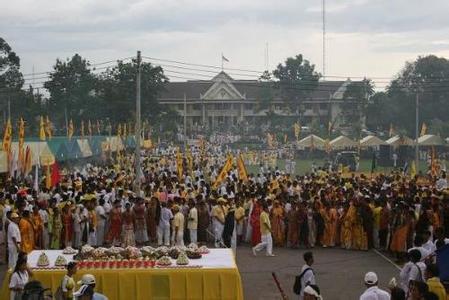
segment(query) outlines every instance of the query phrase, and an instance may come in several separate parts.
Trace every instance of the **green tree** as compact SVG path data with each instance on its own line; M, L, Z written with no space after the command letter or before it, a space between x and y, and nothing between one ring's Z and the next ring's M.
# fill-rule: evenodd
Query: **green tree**
M135 111L137 63L134 59L132 62L126 63L118 61L117 66L107 70L100 76L97 89L97 93L103 100L107 104L105 110L113 123L124 122L131 119L134 119ZM157 101L157 97L164 88L164 83L168 81L167 77L165 76L162 68L154 66L150 63L141 63L141 106L142 120L154 118L162 113L162 108Z
M321 75L315 71L315 65L312 64L307 60L303 58L302 54L299 54L294 57L287 58L284 64L278 64L277 68L273 72L273 76L278 79L277 86L280 90L284 100L287 103L290 110L299 114L302 101L308 98L311 93L318 87L318 81Z
M44 83L44 87L49 91L50 96L48 102L48 108L52 113L54 122L61 124L65 124L65 110L67 110L68 118L73 120L77 129L81 120L93 119L101 113L104 107L98 100L99 100L95 93L96 84L97 80L91 69L90 63L79 55L75 54L71 59L64 61L57 59L52 72L48 81Z
M394 114L397 125L402 127L410 136L414 136L415 128L415 98L417 93L419 94L420 102L419 108L420 112L420 121L430 124L432 120L437 119L443 122L449 122L449 62L447 59L438 57L430 54L429 56L419 57L413 62L407 62L405 66L394 80L392 80L387 89L387 93L391 103L390 108Z
M264 71L264 72L259 78L259 85L260 83L261 87L259 90L258 101L256 109L258 111L267 110L267 113L273 111L273 107L272 104L274 95L273 90L273 82L271 73L268 71Z
M23 76L19 69L20 69L20 59L5 40L0 37L0 91L16 91L22 88L24 81Z

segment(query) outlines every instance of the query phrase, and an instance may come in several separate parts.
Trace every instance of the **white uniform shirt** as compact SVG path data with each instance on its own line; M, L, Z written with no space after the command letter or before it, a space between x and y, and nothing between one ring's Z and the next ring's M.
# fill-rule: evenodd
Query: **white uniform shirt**
M187 228L190 229L196 230L197 229L198 221L198 216L197 209L194 207L189 211L188 216L188 223Z
M8 248L13 249L15 248L15 244L13 240L13 236L16 240L16 242L20 243L21 241L21 236L20 232L19 227L16 223L12 222L11 221L8 227L8 241L7 239Z
M409 262L405 264L400 273L400 277L401 285L402 289L407 292L408 291L409 283L411 280L416 281L416 280L420 281L424 281L424 276L426 267L424 263L423 262L419 262L415 264L411 262ZM418 265L419 269L417 267Z
M304 295L304 288L308 285L315 285L316 283L315 276L313 270L308 270L308 271L304 273L301 279L301 288L300 299L303 299ZM309 265L305 264L302 268L300 274L302 274L307 268L311 268Z
M368 288L360 297L360 300L390 300L390 298L391 298L389 293L381 289L380 289L376 286Z

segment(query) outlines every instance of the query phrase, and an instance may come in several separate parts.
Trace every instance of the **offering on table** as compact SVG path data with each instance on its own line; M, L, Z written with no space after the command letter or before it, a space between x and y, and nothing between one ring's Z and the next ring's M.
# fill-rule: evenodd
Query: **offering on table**
M187 265L189 264L189 260L185 252L181 252L178 257L176 261L176 264L179 265Z
M107 254L107 249L102 247L101 247L94 249L91 253L90 255L94 258L97 259L105 257L107 255L106 252Z
M141 256L142 256L141 252L138 248L130 246L129 246L125 249L127 257L131 259L140 257Z
M202 256L202 254L196 251L195 251L190 250L186 251L186 254L189 259L200 259Z
M202 246L198 248L197 252L201 253L202 254L206 254L210 253L210 251L206 246Z
M95 250L96 249L91 246L87 244L83 246L82 246L81 250L81 254L86 255L90 254L91 252Z
M60 255L56 258L55 265L56 266L65 266L67 265L67 261L65 257L61 255Z
M177 248L176 247L172 247L168 252L168 255L173 259L177 259L181 251Z
M37 263L37 266L42 267L48 266L50 264L49 259L45 252L42 252L39 256Z
M66 247L63 251L62 253L67 255L71 255L79 253L77 252L79 251L75 249L69 246L70 247Z
M169 256L164 256L160 258L159 258L156 263L157 265L162 266L168 266L172 264L172 262Z
M193 250L197 250L198 249L198 245L194 243L190 243L187 248Z

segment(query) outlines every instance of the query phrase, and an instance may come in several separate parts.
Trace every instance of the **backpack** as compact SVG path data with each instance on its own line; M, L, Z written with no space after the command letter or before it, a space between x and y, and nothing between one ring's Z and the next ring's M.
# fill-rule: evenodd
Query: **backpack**
M301 274L296 276L295 279L294 285L293 287L293 291L296 295L300 295L302 289L302 285L301 282L302 278L305 274L307 271L311 270L313 273L313 269L311 268L306 268Z
M34 280L29 282L24 286L24 288L21 300L39 300L44 299L44 293L50 289L45 289L39 281Z

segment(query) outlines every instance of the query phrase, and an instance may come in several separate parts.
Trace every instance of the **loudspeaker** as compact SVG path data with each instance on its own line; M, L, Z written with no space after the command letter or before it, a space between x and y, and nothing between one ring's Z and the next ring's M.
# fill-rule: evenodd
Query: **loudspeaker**
M379 152L378 165L382 167L388 167L392 165L392 164L391 155L392 157L391 150L391 146L389 145L380 145Z

